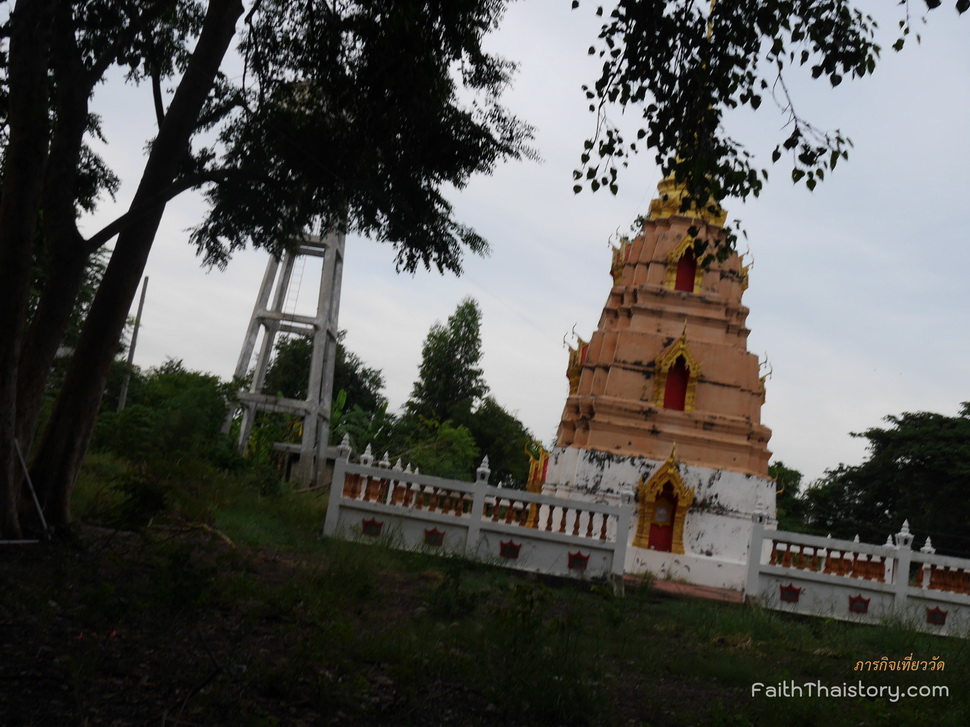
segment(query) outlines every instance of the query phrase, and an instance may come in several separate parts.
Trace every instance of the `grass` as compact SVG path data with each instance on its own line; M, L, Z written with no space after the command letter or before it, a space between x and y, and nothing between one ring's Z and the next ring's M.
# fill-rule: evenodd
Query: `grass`
M923 635L900 626L866 627L829 620L794 617L754 607L663 595L645 583L618 599L603 587L531 579L483 564L320 538L327 497L319 493L270 488L251 478L231 477L194 465L171 466L162 477L139 472L111 457L93 458L77 489L76 504L83 518L109 523L139 516L161 490L165 506L142 522L140 536L121 533L91 536L83 553L57 553L40 568L29 562L18 579L16 566L0 580L12 604L4 613L13 622L35 619L37 640L62 638L58 644L43 642L59 692L42 703L77 722L236 725L304 724L799 725L964 725L970 723L968 642ZM829 687L860 682L893 687L946 685L950 697L891 701L887 698L752 698L752 683L818 682ZM927 659L938 655L947 662L945 672L855 673L856 660L906 657ZM30 716L28 706L0 705L0 711ZM34 643L21 646L24 653L38 653Z

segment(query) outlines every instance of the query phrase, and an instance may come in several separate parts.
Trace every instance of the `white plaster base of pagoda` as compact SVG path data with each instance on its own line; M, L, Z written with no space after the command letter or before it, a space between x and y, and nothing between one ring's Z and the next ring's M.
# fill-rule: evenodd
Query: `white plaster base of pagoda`
M768 527L775 528L775 484L771 479L678 463L676 467L684 486L694 492L694 498L683 520L683 553L664 552L634 546L641 506L634 500L630 505L633 509L625 569L628 574L649 573L658 578L677 580L713 587L744 590L753 514L758 511L766 514ZM569 447L554 449L551 453L543 493L572 499L617 505L622 503L622 491L636 493L641 482L647 482L665 463L646 458L617 455L591 450Z
M629 546L625 564L625 573L637 575L648 574L657 579L687 583L742 592L745 585L747 564L730 562L713 557L699 556L685 553L681 554L662 552Z

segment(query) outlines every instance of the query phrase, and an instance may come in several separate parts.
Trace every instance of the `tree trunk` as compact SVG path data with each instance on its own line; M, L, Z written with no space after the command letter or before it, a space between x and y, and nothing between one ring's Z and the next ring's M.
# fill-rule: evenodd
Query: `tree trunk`
M82 246L84 242L77 238L76 243L52 255L47 267L48 278L41 295L39 305L24 339L19 361L16 430L18 440L26 456L31 449L51 368L70 321L74 306L83 281L88 257Z
M74 306L83 282L89 253L77 228L76 204L78 170L89 113L89 101L93 82L85 70L76 41L72 7L65 3L57 6L51 55L55 92L55 125L51 133L50 149L42 201L43 217L42 248L34 256L43 262L45 275L39 301L24 339L19 361L16 430L21 449L28 455L32 446L47 381L59 347L69 326Z
M142 217L120 235L88 317L49 424L36 454L32 474L48 519L55 527L69 523L70 495L91 436L110 367L164 210L160 204L155 211ZM199 41L154 143L131 207L138 208L172 184L186 153L200 113L235 32L235 24L243 10L241 0L213 0L209 5Z
M10 19L8 140L0 205L0 291L4 292L0 306L0 538L18 538L21 532L18 514L20 461L15 446L18 366L30 281L33 243L41 198L47 147L48 114L46 72L53 2L49 0L18 0Z

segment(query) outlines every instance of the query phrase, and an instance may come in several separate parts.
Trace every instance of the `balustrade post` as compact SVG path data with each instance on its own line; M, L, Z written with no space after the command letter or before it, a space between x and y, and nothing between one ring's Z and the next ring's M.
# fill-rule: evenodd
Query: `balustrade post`
M504 519L504 524L512 524L515 513L515 504L517 503L510 498L506 501L508 502Z
M895 547L896 557L893 570L894 605L897 614L902 614L906 603L907 592L909 585L909 572L912 555L913 534L910 532L908 520L904 520L901 530L897 535Z
M749 539L747 574L744 594L745 600L757 600L759 591L758 587L765 529L766 514L757 508L752 515L752 527Z
M930 563L924 561L920 575L920 587L923 589L927 589L930 582L930 574L932 567ZM936 552L932 544L930 536L927 536L925 543L920 549L920 552L924 554L931 555Z
M336 460L329 496L323 531L324 535L331 536L335 533L339 517L339 511L344 498L344 483L346 479L349 462L349 445L345 457L343 448L338 449L338 456Z
M470 557L475 558L478 552L482 521L485 516L485 502L490 472L488 465L488 458L486 455L476 472L476 479L473 486L473 495L470 512L469 526L466 537L466 554Z
M402 502L403 507L410 508L414 505L414 484L410 482L403 483Z
M345 462L349 462L349 458L352 450L349 440L349 437L346 433L337 448L337 459Z
M476 485L480 484L484 486L488 486L488 479L490 475L490 472L488 456L486 454L476 472Z
M781 559L780 565L783 567L791 567L792 563L793 551L794 544L788 542L782 544L784 548Z
M625 485L620 492L620 501L621 506L617 518L615 537L613 551L613 561L611 567L611 573L614 579L614 590L623 593L623 575L625 571L625 563L632 519L633 489ZM604 513L604 525L606 517Z

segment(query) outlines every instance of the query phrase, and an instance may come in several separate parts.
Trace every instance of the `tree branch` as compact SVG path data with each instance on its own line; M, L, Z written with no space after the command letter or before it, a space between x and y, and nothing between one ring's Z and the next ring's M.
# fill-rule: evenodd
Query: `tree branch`
M174 6L177 0L160 0L151 5L137 18L130 18L124 29L113 42L108 45L100 55L96 57L85 77L85 84L89 91L102 80L106 71L116 59L119 49L131 41L143 26L158 18L166 9Z
M226 117L234 108L247 108L241 93L233 93L224 101L218 104L214 104L209 112L200 115L197 125L197 129L201 130L205 129Z
M153 42L150 46L151 60L152 65L151 72L151 84L156 117L157 125L160 128L164 120L165 112L161 88L161 81L155 56L155 50Z
M153 196L137 207L133 207L84 241L87 253L91 254L125 229L152 212L156 211L158 207L166 204L183 192L207 183L211 183L223 181L229 178L231 171L223 169L216 169L189 175L175 181L172 185Z

